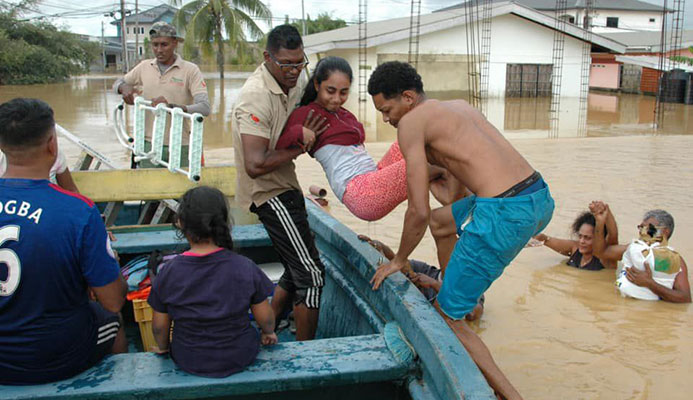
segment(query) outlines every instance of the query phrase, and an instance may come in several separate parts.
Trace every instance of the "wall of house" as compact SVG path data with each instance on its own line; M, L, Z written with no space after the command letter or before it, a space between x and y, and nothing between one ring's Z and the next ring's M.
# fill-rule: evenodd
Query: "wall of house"
M506 15L495 18L492 23L492 32L489 71L489 96L500 98L505 97L507 64L552 64L553 44L553 30L512 15ZM458 94L469 91L466 37L465 27L461 26L422 36L419 40L420 55L419 64L426 92L448 92ZM571 37L566 37L565 42L561 93L563 97L578 99L580 94L580 79L574 79L581 75L582 55L582 41ZM396 59L407 62L408 39L386 44L369 49L368 66L368 78L373 68L380 62ZM382 122L382 115L374 109L371 97L367 96L367 117L364 123L367 134L367 140L388 140L395 136L395 130ZM358 110L358 49L335 49L320 55L335 55L347 59L352 67L355 77L351 91L351 95L345 106L357 116ZM569 106L563 106L561 117L561 126L577 126L577 113L568 112ZM498 109L491 114L496 115L491 122L500 129L504 128L504 109ZM505 108L504 102L494 102L493 107ZM313 68L318 57L313 54L310 59Z
M654 69L643 67L642 70L640 89L641 92L651 94L656 94L657 91L659 78L661 74L660 72Z
M591 88L618 89L620 86L620 65L615 63L601 63L592 63L591 65L589 86Z
M512 15L505 15L494 19L492 25L489 90L489 96L501 97L505 96L507 64L553 64L553 30ZM582 61L582 41L566 36L565 41L563 63L563 72L561 82L561 95L568 97L580 97L580 79L573 79L580 76Z
M604 10L594 10L591 14L593 31L597 33L610 32L617 32L631 30L658 31L661 30L662 20L661 13L652 11ZM584 10L572 9L568 9L564 15L573 17L576 25L582 26L585 13ZM606 26L608 17L618 17L618 28L607 28ZM555 16L556 12L545 12L550 15Z
M553 38L553 30L547 28L513 15L505 15L493 19L489 71L489 97L504 97L506 84L506 64L552 64ZM467 54L466 35L464 26L425 35L419 39L421 54L449 55L453 54L462 55ZM580 75L582 56L582 41L566 36L564 53L562 87L562 96L580 96L580 81L572 78ZM448 74L433 74L428 80L424 79L425 86L431 90L468 90L466 82L466 63L458 63L459 78L452 80ZM406 54L408 50L408 39L384 45L378 47L378 53Z
M692 56L693 58L693 52L691 52L690 47L686 47L678 50L678 55L691 58ZM670 56L677 53L676 51L671 51L666 53Z
M135 42L136 38L136 27L134 23L128 23L126 30L126 40L129 42ZM140 42L142 42L144 37L148 37L148 33L151 28L152 24L148 24L140 23L139 28L140 32L139 37Z
M640 93L641 80L643 67L639 66L630 64L623 64L622 68L621 81L620 89L626 93Z
M140 23L138 27L140 32L139 37L139 55L141 56L145 53L146 49L144 47L144 40L149 37L149 31L153 24L149 23ZM128 43L135 44L137 39L136 28L135 24L128 23L128 25L126 28L126 39Z
M649 11L632 11L610 10L596 10L593 14L592 18L593 31L597 33L606 32L616 32L624 30L633 30L656 31L660 31L662 22L661 13ZM618 28L607 28L607 17L618 17ZM650 19L655 19L651 23Z

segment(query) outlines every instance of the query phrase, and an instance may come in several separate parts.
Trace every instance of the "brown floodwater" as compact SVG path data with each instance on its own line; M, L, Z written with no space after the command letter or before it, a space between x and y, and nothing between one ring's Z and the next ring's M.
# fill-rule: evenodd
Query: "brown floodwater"
M475 327L499 364L526 399L691 399L693 381L688 377L693 370L693 310L690 306L620 298L614 289L614 271L581 271L564 265L565 258L544 247L524 249L487 293L486 313ZM608 201L617 219L622 244L634 237L643 212L654 207L669 210L677 221L671 244L688 260L693 260L693 218L689 200L693 179L693 165L690 154L693 146L693 106L673 105L668 108L665 126L655 135L652 129L654 98L643 96L590 93L587 137L575 137L571 126L556 139L548 139L548 103L541 99L490 100L489 119L500 125L513 144L547 180L556 201L556 212L546 232L553 236L569 237L569 224L593 199ZM55 107L57 122L126 166L127 158L110 131L112 109L119 98L109 91L114 78L102 79L76 79L60 84L19 87L0 85L0 102L19 96L42 98ZM222 88L217 79L207 79L214 113L206 122L206 157L212 164L233 162L228 112L243 81L241 76L226 81ZM395 248L399 240L406 203L378 222L368 223L354 217L329 193L332 214L355 231L376 237ZM320 166L307 155L296 160L299 179L304 188L314 183L329 188ZM411 257L434 264L436 259L434 242L428 232ZM376 161L384 154L390 144L385 141L366 144ZM71 160L77 157L78 149L62 139L60 144ZM578 110L566 100L567 113Z

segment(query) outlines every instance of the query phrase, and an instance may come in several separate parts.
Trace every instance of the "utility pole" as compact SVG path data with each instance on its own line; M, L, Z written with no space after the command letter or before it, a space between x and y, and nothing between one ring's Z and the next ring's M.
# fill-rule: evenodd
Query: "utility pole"
M302 12L302 36L305 36L306 34L306 28L305 15L304 0L301 0Z
M268 22L269 30L272 30L273 26L272 16L270 15L268 18ZM267 8L270 9L271 9L271 5L270 0L267 0Z
M125 4L125 0L120 0L121 12L121 35L122 49L123 71L124 73L128 73L129 67L127 50L126 33L126 25Z
M139 37L140 32L139 21L139 17L138 0L135 0L135 19L136 41L135 45L136 44L135 48L136 54L135 58L138 62L140 58Z
M102 53L103 71L105 72L107 67L107 63L106 56L105 48L104 27L104 23L102 19L101 24L101 41Z

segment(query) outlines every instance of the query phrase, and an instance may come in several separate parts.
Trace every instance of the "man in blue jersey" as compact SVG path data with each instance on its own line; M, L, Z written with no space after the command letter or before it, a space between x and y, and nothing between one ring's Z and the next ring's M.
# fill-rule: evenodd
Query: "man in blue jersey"
M118 265L109 246L107 234L99 212L92 201L85 197L65 190L48 182L49 172L57 156L57 141L52 108L42 101L33 99L15 99L0 105L0 148L7 157L7 170L0 179L0 384L36 384L69 378L92 366L109 353L127 351L127 343L117 315L125 301L125 285L121 278ZM92 290L98 302L89 301L88 290Z

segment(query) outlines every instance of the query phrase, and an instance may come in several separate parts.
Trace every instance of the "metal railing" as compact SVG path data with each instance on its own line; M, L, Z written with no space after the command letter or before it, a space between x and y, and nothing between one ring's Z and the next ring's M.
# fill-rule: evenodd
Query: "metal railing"
M136 96L134 107L134 134L130 135L127 130L127 124L125 120L125 105L122 101L113 111L114 131L119 142L133 153L136 163L147 159L154 164L166 167L169 171L183 174L193 181L199 181L201 177L203 141L203 116L198 113L189 114L184 112L181 108L171 108L162 103L152 107L152 102ZM181 152L183 144L183 132L185 119L190 120L191 130L189 138L188 165L187 170L182 167ZM146 151L146 116L147 112L153 113L154 117L151 135L151 149ZM163 159L166 134L168 137L169 154L168 159ZM170 118L170 127L166 133L166 125Z

